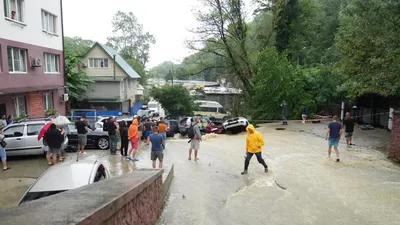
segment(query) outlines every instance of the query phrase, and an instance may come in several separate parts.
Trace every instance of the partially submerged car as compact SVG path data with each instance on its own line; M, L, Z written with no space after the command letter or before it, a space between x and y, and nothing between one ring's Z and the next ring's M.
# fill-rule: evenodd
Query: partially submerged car
M51 166L36 180L22 197L17 205L19 205L45 197L81 187L90 184L98 182L102 180L110 178L110 174L107 168L100 162L96 160L81 160L79 161L68 161Z
M226 131L230 131L236 133L243 131L245 131L247 126L249 125L249 121L246 118L242 117L235 117L237 118L233 118L226 120L223 124L223 126Z

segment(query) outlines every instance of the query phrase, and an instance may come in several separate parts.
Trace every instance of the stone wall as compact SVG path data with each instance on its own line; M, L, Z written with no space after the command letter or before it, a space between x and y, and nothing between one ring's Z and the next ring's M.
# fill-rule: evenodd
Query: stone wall
M147 170L137 170L127 174L119 176L93 184L27 203L20 206L0 210L0 224L25 225L64 225L66 224L71 225L75 224L84 225L110 224L121 225L154 225L161 213L164 196L163 180L162 179L163 170L157 170L149 169Z
M161 212L163 201L164 192L159 191L162 186L162 179L163 178L159 177L146 188L136 197L130 201L126 204L107 220L104 224L109 225L120 225L124 224L141 225L153 225L157 220Z
M400 160L400 113L398 112L394 112L393 115L393 119L392 121L393 125L392 130L391 145L390 149L389 156L390 157L396 160Z

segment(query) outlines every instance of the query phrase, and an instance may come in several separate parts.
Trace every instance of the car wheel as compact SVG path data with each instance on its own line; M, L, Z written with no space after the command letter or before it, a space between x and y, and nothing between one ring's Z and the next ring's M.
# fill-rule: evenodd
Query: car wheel
M99 148L100 149L104 150L109 148L109 139L106 137L102 137L98 139L97 144Z

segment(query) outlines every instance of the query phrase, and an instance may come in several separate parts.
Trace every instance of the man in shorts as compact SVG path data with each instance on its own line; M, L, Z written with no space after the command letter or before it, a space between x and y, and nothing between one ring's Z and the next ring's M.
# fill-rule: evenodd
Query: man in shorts
M356 123L355 119L351 117L350 113L348 112L347 111L345 119L343 121L343 125L345 128L345 136L348 149L349 148L351 147L352 143L352 138L354 130L354 127Z
M196 161L199 159L198 156L198 151L200 147L200 143L202 140L202 138L199 126L198 125L200 122L200 118L195 118L195 121L191 125L194 132L194 136L195 137L191 138L190 143L189 156L188 160L191 160L192 150L193 148L194 152L194 161Z
M64 132L63 130L61 131L57 128L55 124L51 124L51 125L48 131L45 136L49 149L47 153L47 159L49 163L47 164L52 165L53 165L57 163L57 155L61 154L61 148L62 144L64 141Z
M335 114L335 116L333 116L333 122L329 123L328 128L326 135L326 140L328 140L328 146L329 144L328 153L328 158L332 157L331 156L332 147L334 147L335 152L337 157L336 162L338 162L340 161L339 156L339 149L338 151L339 141L340 140L342 133L342 127L341 123L338 122L338 118Z
M87 144L87 139L88 125L86 120L86 116L82 115L84 116L81 116L80 120L76 121L75 124L77 130L78 140L78 147L77 151L79 151L81 155L82 154L86 154L84 151L85 147Z
M159 162L159 168L163 168L163 155L164 157L163 150L163 146L162 148L163 141L163 137L158 132L158 128L159 127L155 126L151 129L153 130L153 134L150 135L149 139L151 143L151 153L152 167L155 168L156 168L156 161L158 158Z

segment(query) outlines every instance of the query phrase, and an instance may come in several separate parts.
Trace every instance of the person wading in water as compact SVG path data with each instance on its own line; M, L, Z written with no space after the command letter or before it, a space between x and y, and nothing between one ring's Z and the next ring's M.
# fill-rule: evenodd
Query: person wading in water
M268 167L263 158L262 157L262 148L264 145L264 140L262 136L259 132L255 130L255 127L251 124L249 124L246 129L248 133L246 140L246 155L244 167L244 171L240 174L244 175L248 173L248 169L250 161L254 154L255 154L259 163L264 166L264 170L267 174L268 171Z

